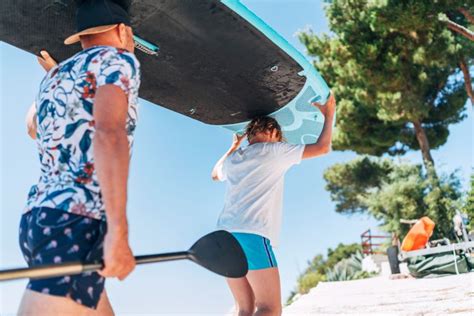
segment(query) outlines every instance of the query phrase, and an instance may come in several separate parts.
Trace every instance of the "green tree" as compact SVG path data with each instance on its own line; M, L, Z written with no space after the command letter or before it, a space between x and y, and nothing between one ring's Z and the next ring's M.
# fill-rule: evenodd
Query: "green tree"
M436 179L427 175L419 165L403 164L396 164L389 159L379 159L364 157L359 157L347 163L337 164L325 170L324 178L327 184L326 189L330 192L332 200L336 202L336 211L344 214L366 213L381 221L383 229L403 237L408 232L409 226L400 223L400 219L417 219L427 215L437 224L432 238L448 237L452 228L452 218L456 210L461 207L462 194L460 190L460 182L456 174L444 175ZM366 169L370 172L362 172Z
M327 252L327 259L325 263L325 270L333 268L336 264L344 259L347 259L356 254L361 253L362 249L361 245L357 243L350 244L346 245L341 243L334 249L329 248Z
M324 178L326 181L326 189L331 195L331 199L336 202L336 212L349 214L356 213L362 213L367 211L367 206L364 200L372 190L379 189L387 178L387 175L393 170L394 166L392 162L388 159L378 161L365 156L345 164L336 164L325 171Z
M467 17L452 8L465 7L465 1L435 1L333 0L326 10L332 35L317 36L311 31L300 33L299 38L307 48L309 54L316 57L315 65L330 84L338 100L337 115L337 129L334 139L334 148L338 150L352 150L362 154L381 155L385 153L402 154L409 150L421 150L425 166L434 165L430 150L445 144L449 134L448 126L463 120L466 95L460 68L461 61L468 65L473 64L474 43L467 38L453 33L439 16L443 14L459 25L467 24Z

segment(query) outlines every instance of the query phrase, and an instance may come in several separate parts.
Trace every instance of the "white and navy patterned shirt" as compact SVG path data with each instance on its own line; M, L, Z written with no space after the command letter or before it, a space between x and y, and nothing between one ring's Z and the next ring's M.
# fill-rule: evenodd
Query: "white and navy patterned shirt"
M130 148L132 148L133 136L137 119L138 91L140 83L140 65L135 56L127 51L107 46L95 46L82 51L50 70L40 84L40 90L36 98L37 124L37 143L41 167L41 173L38 183L30 189L25 213L36 207L49 207L101 220L105 219L105 211L97 176L94 166L94 158L92 141L95 131L93 114L95 94L100 86L111 84L119 87L127 94L129 105L126 126Z

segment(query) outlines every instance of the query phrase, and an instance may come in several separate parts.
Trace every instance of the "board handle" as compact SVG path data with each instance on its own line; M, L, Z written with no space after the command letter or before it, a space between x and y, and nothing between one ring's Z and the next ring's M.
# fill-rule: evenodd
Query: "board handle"
M158 46L147 41L135 35L133 35L134 43L135 48L136 48L141 51L148 55L157 56L159 51L159 47Z

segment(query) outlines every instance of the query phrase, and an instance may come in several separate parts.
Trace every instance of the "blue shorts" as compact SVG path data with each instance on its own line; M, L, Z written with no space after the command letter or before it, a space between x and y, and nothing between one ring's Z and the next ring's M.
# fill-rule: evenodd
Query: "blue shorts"
M247 258L249 270L257 270L270 268L277 267L277 264L273 250L269 240L262 236L256 234L246 233L239 233L233 232L232 235L237 239L241 246Z
M93 262L101 261L103 256L103 242L106 231L106 222L50 208L36 208L22 216L19 231L19 239L21 250L29 267L47 264L54 264L74 261ZM76 275L43 279L30 279L27 288L34 291L55 296L68 297L80 304L93 309L97 307L106 280L94 271Z

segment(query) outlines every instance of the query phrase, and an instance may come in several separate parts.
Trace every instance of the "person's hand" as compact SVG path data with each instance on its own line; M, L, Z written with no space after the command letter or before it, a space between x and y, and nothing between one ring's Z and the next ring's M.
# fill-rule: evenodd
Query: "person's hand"
M36 119L37 121L36 105L34 101L33 103L30 107L26 116L27 133L32 139L36 139L37 130L37 126Z
M327 101L324 105L319 104L321 103L313 102L312 105L318 108L325 117L329 117L334 115L336 107L336 101L334 96L332 92L331 93Z
M234 150L238 148L243 140L245 139L246 135L245 133L241 135L240 135L237 133L233 135L233 139L232 146L231 146Z
M110 231L105 235L104 246L104 254L103 258L104 262L104 268L98 273L104 277L116 277L120 280L125 279L134 269L136 265L135 259L128 243L128 233Z
M43 50L39 52L41 56L37 56L37 59L39 63L45 70L47 72L57 65L57 62L51 57L47 51Z

